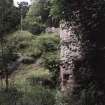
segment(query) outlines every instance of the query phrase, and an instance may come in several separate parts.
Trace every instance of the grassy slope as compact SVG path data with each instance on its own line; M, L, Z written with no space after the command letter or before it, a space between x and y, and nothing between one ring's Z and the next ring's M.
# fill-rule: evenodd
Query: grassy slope
M15 32L12 36L10 36L9 40L10 38L10 44L12 39L12 44L15 45L17 52L22 54L24 56L32 56L36 57L35 59L37 59L37 56L39 56L39 55L44 53L44 54L46 53L46 55L49 56L49 54L50 53L46 52L45 49L50 50L46 48L49 46L46 46L50 44L48 43L51 43L55 46L53 47L57 47L57 46L59 42L59 37L55 34L51 34L45 33L47 34L42 34L39 36L35 36L30 33L26 31L21 32L17 31L19 32ZM24 65L26 64L21 64L19 68L11 75L10 80L11 84L22 85L26 84L27 82L26 83L27 78L34 76L35 77L40 77L49 79L51 77L51 73L50 75L49 70L45 69L46 68L39 66L41 67L37 66L34 62L34 64L30 64ZM20 49L20 45L24 45L26 47L21 48ZM48 55L47 54L48 53Z
M9 87L9 91L7 93L5 90L1 90L1 87L0 90L0 105L21 105L55 105L55 97L56 89L43 88L45 87L38 85L33 85L35 86L30 85L28 81L27 82L27 78L34 77L40 77L43 79L50 79L52 74L50 73L48 69L46 69L42 66L36 65L39 64L34 62L33 64L25 64L21 63L18 68L18 69L13 72L9 79L10 79L10 81L11 87ZM34 57L34 59L38 59L38 57L40 58L44 56L49 59L50 58L52 58L51 54L48 53L53 53L53 55L56 55L54 49L56 49L59 41L58 42L59 37L54 34L43 34L39 36L34 36L28 32L24 31L26 32L16 32L8 38L9 40L9 45L10 45L15 49L16 53L21 53L22 56ZM51 48L52 44L53 44L53 48ZM49 46L49 42L50 44L51 46Z
M33 76L36 77L49 78L50 78L50 75L48 70L43 68L44 67L38 67L34 65L36 64L31 64L29 65L23 65L16 71L11 75L10 82L13 82L17 85L21 85L25 83L27 79Z

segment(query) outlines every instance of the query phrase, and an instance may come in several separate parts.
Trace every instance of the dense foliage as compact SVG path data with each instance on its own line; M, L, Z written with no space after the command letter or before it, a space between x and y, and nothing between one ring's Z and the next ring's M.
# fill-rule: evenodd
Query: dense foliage
M14 87L12 87L8 89L8 92L7 92L3 89L4 90L0 90L0 104L5 105L17 105L15 104L22 105L35 105L33 104L40 105L50 105L48 104L53 105L55 104L54 92L53 91L51 92L50 90L40 87L31 87L30 90L32 90L28 92L24 90L25 91L21 91Z
M0 8L1 6L0 11L1 11L0 14L1 12L0 19L0 32L1 36L3 34L5 34L11 31L12 30L13 30L16 28L20 21L20 16L19 9L13 6L12 1L13 0L8 1L8 2L5 0L1 0L0 3ZM17 20L16 18L17 16ZM13 28L14 26L14 29Z
M34 2L30 8L26 2L21 2L18 7L14 7L13 5L13 1L11 0L1 0L0 3L0 37L0 89L0 104L3 105L35 105L54 105L55 103L55 93L56 95L55 86L58 82L59 68L59 56L58 52L59 36L55 33L44 33L45 29L48 24L48 21L50 9L50 2L47 0L39 0L36 2ZM20 27L19 27L21 23L22 27L21 25L21 31L19 31ZM26 30L27 31L23 31L22 29Z
M1 61L0 62L1 68L0 73L1 71L1 75L3 75L3 79L5 77L6 88L8 88L8 73L9 75L8 71L8 67L7 69L8 64L11 60L11 57L13 57L13 50L10 46L10 44L8 48L7 45L8 45L6 40L7 40L6 38L7 34L11 33L12 32L17 29L17 27L20 21L20 16L19 9L13 6L13 1L11 0L6 1L8 0L1 0L0 3L0 8L1 6L0 11L1 15L0 16L0 57Z
M24 30L28 30L33 34L37 34L35 35L42 33L40 32L44 32L45 31L45 27L47 23L48 17L49 17L50 5L49 1L45 0L46 1L40 0L36 1L33 1L32 5L30 6L29 10L26 15L26 17L23 22L23 28Z
M80 36L82 45L81 44L82 49L83 59L78 60L74 62L75 66L75 71L74 73L77 84L81 85L80 86L79 88L76 88L74 93L73 94L75 97L72 96L71 100L74 101L73 105L77 105L86 104L93 105L100 104L104 105L105 103L104 99L105 95L105 88L104 84L105 78L105 70L104 72L105 64L105 58L104 60L105 53L104 55L105 48L104 50L105 42L105 29L104 31L105 23L105 1L103 0L77 0L53 0L52 11L51 13L58 18L62 19L69 22L68 26L72 26L75 32L75 34ZM103 94L99 95L100 91ZM75 101L78 100L78 102ZM90 98L91 96L91 100Z

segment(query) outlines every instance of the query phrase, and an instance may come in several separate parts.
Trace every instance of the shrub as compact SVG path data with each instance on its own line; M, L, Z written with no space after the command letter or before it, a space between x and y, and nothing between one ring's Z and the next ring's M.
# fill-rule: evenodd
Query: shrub
M32 44L30 48L29 47L30 51L27 52L32 52L31 55L32 56L35 58L39 57L45 53L49 52L56 51L59 43L59 37L57 35L53 34L40 34L42 35L38 36L33 40L32 39Z
M32 77L27 78L28 81L31 86L39 85L44 87L47 88L53 88L54 86L53 81L47 78L40 77L30 76Z
M30 91L32 92L26 93L25 94L22 100L22 105L54 105L55 104L55 100L53 92L50 91L50 90L42 88L43 87L37 87L39 88L34 88Z
M16 105L16 102L17 104L19 100L23 97L23 93L18 91L15 87L10 87L7 92L5 89L0 90L0 105Z
M18 31L16 32L11 35L9 35L8 40L8 45L12 45L14 49L16 49L17 52L21 50L29 47L30 45L30 40L32 40L33 36L32 34L26 31Z
M37 23L35 22L30 23L24 20L23 23L23 30L27 30L34 35L37 35L43 33L41 32L45 32L45 26Z
M36 41L36 37L29 32L27 31L16 31L18 32L13 33L15 34L9 35L8 41L9 45L12 45L12 48L16 50L16 53L21 53L21 55L22 55L35 58L39 57L41 53L40 49L37 47Z
M51 77L51 78L56 86L57 84L58 86L59 80L59 57L58 52L54 51L56 52L50 52L43 55L44 65L47 69L49 69L50 72L52 76Z
M8 44L13 46L11 47L17 51L15 52L21 53L26 56L28 56L32 57L36 59L40 57L44 52L54 51L57 50L57 47L59 43L59 37L57 35L53 34L42 34L39 36L35 36L30 33L31 32L23 31L18 31L16 32L8 38L9 40Z
M22 62L22 63L27 64L31 64L35 62L35 60L31 57L23 57Z
M45 27L37 24L33 24L35 25L31 25L28 29L30 33L31 32L33 35L37 35L45 31Z
M46 89L40 86L41 87L36 87L29 89L32 91L28 92L26 91L24 92L20 91L19 92L17 88L12 87L8 89L8 91L3 90L5 89L1 90L0 91L0 105L54 105L55 103L55 99L53 91L52 91L48 89Z
M38 46L39 48L43 50L43 52L51 52L57 50L59 42L59 36L55 34L43 34L39 36L38 36L36 40L37 40ZM39 43L40 43L40 44L39 45Z

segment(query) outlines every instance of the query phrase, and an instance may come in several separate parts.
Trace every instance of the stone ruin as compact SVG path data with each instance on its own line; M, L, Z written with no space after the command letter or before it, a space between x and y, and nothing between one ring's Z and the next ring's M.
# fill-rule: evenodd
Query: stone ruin
M61 44L60 49L60 73L61 87L61 91L65 92L66 91L69 89L69 91L73 91L73 90L76 85L75 80L74 73L73 73L75 68L74 61L78 59L80 59L81 55L80 49L82 48L80 48L81 44L80 41L79 41L77 36L75 34L72 27L67 25L66 23L62 23L61 25L60 23L60 40L61 38L60 46Z

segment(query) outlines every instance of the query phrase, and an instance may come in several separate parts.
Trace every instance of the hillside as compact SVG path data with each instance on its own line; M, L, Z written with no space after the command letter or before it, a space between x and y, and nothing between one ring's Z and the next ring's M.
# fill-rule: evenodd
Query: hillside
M59 56L58 48L59 40L59 36L53 33L43 33L37 36L31 34L30 32L26 31L18 31L11 34L8 36L8 40L6 45L6 49L8 52L8 44L12 49L13 55L14 55L9 63L8 68L10 69L8 69L10 73L9 74L9 89L13 88L20 92L25 92L24 94L28 93L27 92L33 93L30 91L37 91L40 96L40 91L44 92L50 90L48 91L53 90L52 92L48 92L48 94L53 94L53 91L55 91L55 82L53 78L53 73L55 72L48 69L50 68L46 67L52 62L52 63L56 61ZM0 85L3 89L5 86L5 80L3 79L1 79ZM9 102L9 100L7 100L3 99L3 100L2 100L4 104L4 100L7 102ZM50 59L53 57L55 59ZM35 95L34 97L39 97ZM9 94L12 94L10 91ZM22 95L22 99L24 98ZM35 92L34 92L35 94L37 93ZM27 94L26 96L28 97ZM12 89L11 91L13 91ZM1 99L1 95L0 97ZM4 96L3 98L5 98Z

